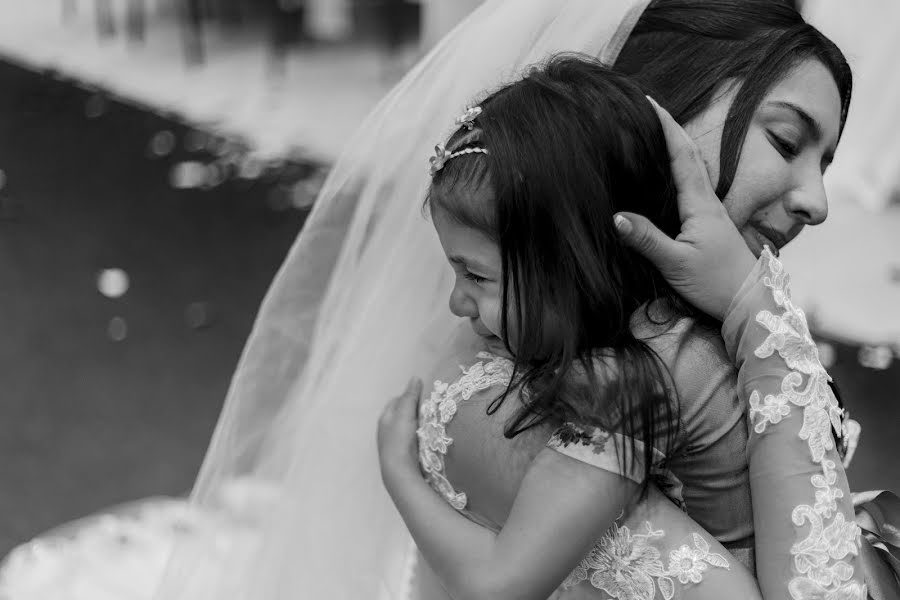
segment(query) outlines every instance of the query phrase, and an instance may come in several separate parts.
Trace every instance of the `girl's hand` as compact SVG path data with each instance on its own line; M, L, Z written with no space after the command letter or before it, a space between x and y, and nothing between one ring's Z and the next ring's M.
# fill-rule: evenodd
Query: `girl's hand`
M669 113L650 99L661 121L666 138L674 179L678 189L678 204L681 221L681 233L673 240L659 230L645 217L631 213L617 213L616 224L620 236L626 244L654 263L675 291L698 308L722 321L731 302L755 264L755 258L738 232L713 189L699 151L694 142Z
M417 378L412 378L403 394L388 403L378 422L377 440L382 476L385 480L393 473L411 471L418 473L418 439L416 433L418 426L418 405L422 390L422 382Z

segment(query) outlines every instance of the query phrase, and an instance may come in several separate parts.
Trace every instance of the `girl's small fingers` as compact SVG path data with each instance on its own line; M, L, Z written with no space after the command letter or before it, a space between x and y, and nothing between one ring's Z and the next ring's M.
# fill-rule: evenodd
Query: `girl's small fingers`
M389 420L395 413L398 402L398 398L392 398L385 406L382 412L381 416L381 420Z
M416 377L410 379L404 392L391 403L392 410L407 413L417 414L418 406L422 391L422 381Z
M417 404L422 392L422 382L418 377L414 377L409 380L406 388L400 398L407 398L414 399Z

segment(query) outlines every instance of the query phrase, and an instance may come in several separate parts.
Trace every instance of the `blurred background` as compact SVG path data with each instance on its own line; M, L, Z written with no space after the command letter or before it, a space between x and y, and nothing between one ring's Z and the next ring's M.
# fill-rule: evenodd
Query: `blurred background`
M0 0L0 475L0 554L60 523L127 500L188 492L203 456L233 370L263 294L304 221L328 168L368 110L437 39L480 3L471 0ZM830 179L831 214L827 223L810 231L783 253L801 303L808 311L823 357L864 433L849 478L854 489L900 488L900 469L891 459L900 453L900 264L900 70L896 63L900 6L893 0L816 0L803 7L809 17L845 50L857 74L854 104ZM854 114L878 114L875 127L854 126Z

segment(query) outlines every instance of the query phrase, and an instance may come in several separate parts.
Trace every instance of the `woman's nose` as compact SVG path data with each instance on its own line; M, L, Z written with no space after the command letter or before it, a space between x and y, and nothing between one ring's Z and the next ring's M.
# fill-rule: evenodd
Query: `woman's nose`
M787 211L799 221L806 225L817 225L822 223L826 220L828 213L828 203L823 180L821 175L817 173L806 184L789 195L787 202Z
M455 316L469 318L477 318L479 315L477 305L472 297L457 283L450 294L449 305L450 310Z

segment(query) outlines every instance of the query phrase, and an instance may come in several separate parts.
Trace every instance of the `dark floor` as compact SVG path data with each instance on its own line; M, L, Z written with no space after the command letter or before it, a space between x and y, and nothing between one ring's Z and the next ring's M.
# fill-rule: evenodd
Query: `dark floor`
M0 536L0 553L52 526L118 502L150 495L183 493L189 489L209 439L232 372L262 296L303 221L303 213L270 202L276 181L233 182L208 191L173 189L168 182L171 165L187 157L183 145L186 129L158 116L114 103L106 103L102 116L89 119L85 113L105 104L82 89L0 63L0 165L8 182L0 192ZM130 277L130 290L120 299L105 298L97 289L97 271L111 267L123 268ZM173 131L179 150L165 158L152 158L147 143L161 130ZM208 302L212 321L208 327L189 327L188 305ZM116 343L106 333L112 318L121 316L127 324L127 338ZM191 154L191 159L210 159L210 154Z
M252 182L234 181L207 191L174 189L168 184L171 165L185 158L185 129L158 116L111 102L100 117L86 118L85 106L98 107L91 94L71 85L0 63L0 167L8 179L0 198L0 556L16 544L63 522L120 502L151 495L183 493L189 489L210 436L233 369L261 297L305 216L271 197L281 175ZM863 440L850 475L854 489L891 488L899 491L900 365L881 372L859 366L855 347L839 346L837 363L831 370L856 418L864 424ZM97 292L96 272L107 267L123 268L131 277L131 288L122 298L111 300ZM178 149L174 155L155 159L147 155L148 142L162 129L174 132ZM192 328L186 320L186 307L195 302L210 303L212 320L208 327ZM116 343L108 337L107 326L113 317L125 318L128 337Z

